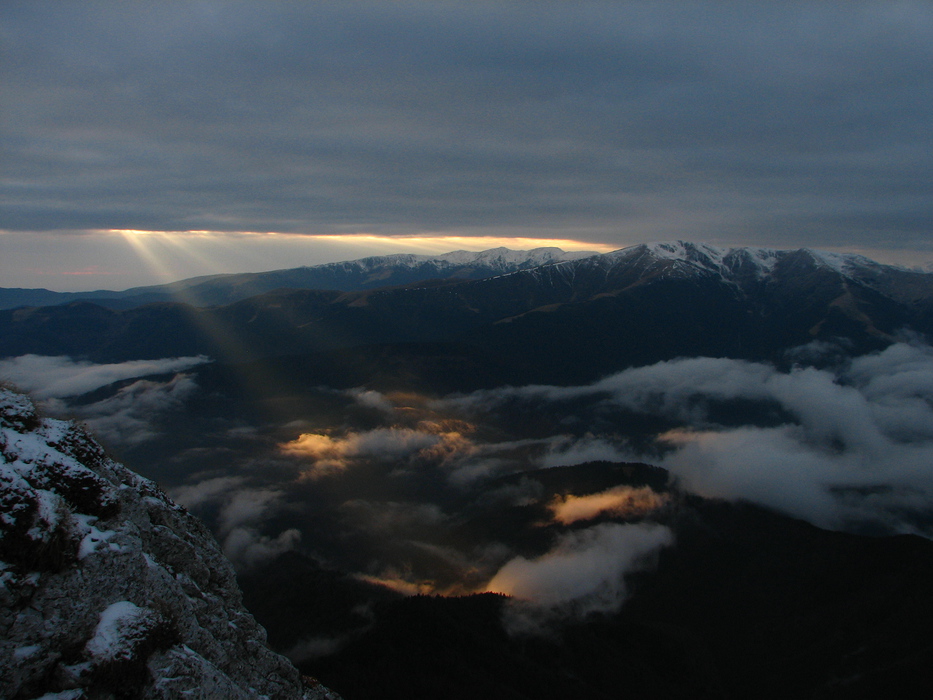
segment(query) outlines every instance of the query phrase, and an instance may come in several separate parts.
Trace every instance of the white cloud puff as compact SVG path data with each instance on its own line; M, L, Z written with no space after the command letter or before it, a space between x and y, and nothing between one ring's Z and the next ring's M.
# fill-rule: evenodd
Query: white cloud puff
M550 551L537 559L529 559L519 556L506 563L488 583L487 590L506 594L544 607L571 606L574 613L583 615L593 612L612 612L620 607L626 596L625 574L644 568L658 550L673 543L673 535L666 526L644 523L624 525L608 523L564 534Z
M613 441L604 437L588 434L581 438L575 439L569 436L559 436L551 441L546 452L537 460L542 467L569 466L594 461L624 461L631 456Z
M646 486L637 488L626 486L619 486L597 493L580 496L570 494L556 497L548 506L556 522L567 525L577 522L591 520L604 515L616 517L642 517L664 506L669 500L669 495L662 493L658 493Z
M223 544L223 552L238 570L248 570L268 561L285 552L294 549L301 540L300 532L294 528L285 530L275 537L262 535L252 528L239 527L232 530L225 538Z

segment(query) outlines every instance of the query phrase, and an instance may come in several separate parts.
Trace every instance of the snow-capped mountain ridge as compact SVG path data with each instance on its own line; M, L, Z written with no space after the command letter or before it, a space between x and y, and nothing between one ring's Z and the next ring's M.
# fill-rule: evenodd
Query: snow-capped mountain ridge
M0 289L0 309L24 306L48 306L82 300L117 309L132 308L155 302L175 301L201 307L225 305L278 289L306 289L351 292L410 285L431 280L462 281L479 280L519 273L536 274L540 271L566 281L587 269L599 270L608 277L621 266L635 266L647 274L681 277L693 274L715 275L732 284L746 284L750 281L766 281L781 267L801 255L822 268L864 280L888 270L898 270L906 274L924 274L880 264L858 255L825 252L808 249L783 250L755 247L720 248L714 245L678 240L640 244L604 254L582 251L567 252L553 246L518 251L500 247L478 252L459 250L436 255L426 255L403 253L257 273L227 274L193 278L165 285L132 288L121 292L105 291L77 294L56 293L45 290L22 290Z
M606 276L613 270L632 267L640 269L643 276L656 275L670 276L713 275L732 285L752 280L760 282L769 280L782 266L790 266L795 259L808 259L812 265L864 283L879 272L892 271L903 274L924 276L928 274L905 269L901 267L882 264L861 255L821 251L807 248L784 250L759 247L745 247L723 248L704 243L676 241L639 244L601 255L590 256L584 259L556 262L548 266L549 270L559 272L562 277L569 280L578 271L591 267L604 270ZM509 274L535 274L537 269Z
M464 250L458 250L437 255L415 254L403 253L368 257L355 260L301 267L305 270L321 270L341 268L359 268L367 271L379 268L393 266L414 268L418 266L434 264L438 269L475 265L480 265L494 269L508 270L531 267L589 257L598 254L590 251L572 251L568 252L556 247L541 247L529 250L514 250L502 247L477 252Z
M785 250L759 247L720 248L706 243L692 243L679 241L650 243L629 247L610 253L605 257L629 258L638 252L643 252L659 260L684 263L695 268L719 273L728 276L742 265L751 265L759 278L768 276L781 260L793 254L807 255L817 264L842 274L848 274L860 268L892 267L882 265L861 255L829 252L806 248Z
M551 367L551 357L571 357L588 372L617 370L621 363L654 362L659 357L702 354L773 359L785 350L817 340L843 341L865 353L883 347L904 330L933 336L933 275L873 263L857 256L826 255L806 250L778 251L761 248L720 249L707 245L678 242L635 246L611 253L552 263L501 275L439 279L433 266L427 276L381 278L378 271L358 271L356 281L370 281L356 291L279 284L267 294L246 288L237 302L195 311L177 304L113 310L91 303L0 313L0 355L65 354L109 362L147 358L210 356L221 362L237 363L281 355L302 355L408 343L457 343L499 354L518 367L535 351L541 371L565 378L567 362ZM235 345L202 331L212 325L225 329L224 337L238 339ZM80 324L81 334L66 332Z

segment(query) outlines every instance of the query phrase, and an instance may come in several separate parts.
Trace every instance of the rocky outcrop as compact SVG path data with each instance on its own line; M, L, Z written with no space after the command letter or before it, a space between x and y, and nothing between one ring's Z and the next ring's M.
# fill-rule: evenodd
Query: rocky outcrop
M108 458L100 446L75 424L40 417L28 397L0 387L0 698L32 698L54 693L57 698L107 697L128 698L338 698L335 694L299 673L287 660L267 649L264 631L243 607L233 570L204 524L171 501L155 484Z

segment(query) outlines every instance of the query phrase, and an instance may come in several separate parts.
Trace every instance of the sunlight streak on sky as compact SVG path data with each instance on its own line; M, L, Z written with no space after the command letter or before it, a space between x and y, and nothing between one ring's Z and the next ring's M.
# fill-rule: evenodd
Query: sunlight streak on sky
M0 231L4 254L0 258L0 286L75 291L102 289L122 290L131 287L165 283L196 276L226 273L257 272L401 253L435 255L457 250L479 251L497 247L528 249L540 247L558 247L568 251L610 252L616 246L577 240L525 237L420 235L394 236L362 233L358 234L312 235L265 232L181 231L152 231L125 229L109 229L69 235Z
M224 271L261 271L396 253L550 245L601 250L677 238L716 245L879 251L876 260L921 266L933 256L933 208L928 187L933 169L933 5L922 0L798 3L704 3L670 0L648 3L622 0L444 3L429 2L247 3L225 0L154 3L54 3L8 0L0 17L0 138L4 145L0 193L0 286L68 290L129 287ZM119 230L167 231L157 271L141 268L138 253L98 232Z

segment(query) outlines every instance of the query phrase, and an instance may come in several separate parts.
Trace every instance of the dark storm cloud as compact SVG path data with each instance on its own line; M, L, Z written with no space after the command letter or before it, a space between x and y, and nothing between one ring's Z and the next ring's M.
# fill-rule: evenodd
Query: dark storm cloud
M164 3L80 3L6 3L1 20L4 139L3 228L27 230L121 228L301 231L490 231L521 227L579 232L608 241L682 236L772 244L926 246L933 218L928 189L933 167L933 139L928 128L933 99L933 8L921 2L773 3L508 2Z

